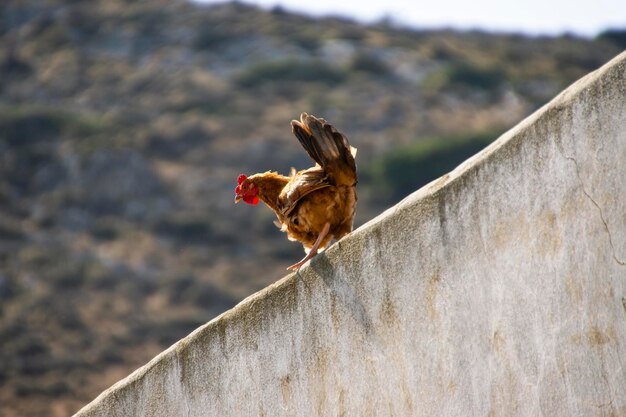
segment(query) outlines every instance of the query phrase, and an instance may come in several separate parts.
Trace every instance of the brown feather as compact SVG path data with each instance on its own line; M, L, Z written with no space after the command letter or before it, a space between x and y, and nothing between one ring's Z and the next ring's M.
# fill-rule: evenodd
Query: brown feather
M266 172L253 175L249 177L246 181L254 183L259 190L258 197L279 216L280 211L278 204L278 197L282 191L289 182L290 178L271 171Z
M302 171L296 173L282 190L278 198L278 206L283 216L288 215L296 206L301 199L308 194L321 188L330 186L327 179L326 173L320 168L313 167L309 169Z
M254 175L246 179L258 186L258 197L276 213L281 230L286 231L290 240L300 241L306 249L310 249L327 222L330 226L329 232L322 241L320 248L325 248L333 238L339 239L352 231L352 226L357 200L356 188L357 178L355 158L356 149L351 147L346 137L323 119L318 119L303 112L299 121L292 121L293 132L308 154L317 163L314 167L294 173L289 178L270 171Z
M356 165L352 149L345 135L337 131L334 126L328 123L323 119L318 119L303 112L300 121L291 121L293 132L309 155L315 162L321 166L328 176L329 183L337 185L348 185L352 186L356 185L357 181Z

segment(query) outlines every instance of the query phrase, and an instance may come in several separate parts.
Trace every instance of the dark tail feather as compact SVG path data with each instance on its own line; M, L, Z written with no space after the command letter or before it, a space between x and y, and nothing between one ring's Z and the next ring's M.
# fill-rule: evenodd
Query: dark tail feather
M294 120L291 122L292 126L292 131L308 154L315 162L321 166L323 166L322 158L322 154L314 144L314 139L307 129L299 121Z
M323 119L319 119L302 112L301 121L292 121L291 123L294 134L312 159L322 167L329 174L339 180L341 176L341 179L347 181L351 180L345 176L352 177L356 182L356 166L349 142L345 136L339 132L330 124Z

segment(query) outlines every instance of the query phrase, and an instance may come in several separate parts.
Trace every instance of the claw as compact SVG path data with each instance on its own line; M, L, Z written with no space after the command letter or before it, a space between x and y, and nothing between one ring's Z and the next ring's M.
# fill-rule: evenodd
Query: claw
M317 251L313 252L314 251L310 251L303 259L296 263L288 267L287 266L287 270L296 271L298 271L302 265L303 265L308 261L314 257L316 254L317 256Z

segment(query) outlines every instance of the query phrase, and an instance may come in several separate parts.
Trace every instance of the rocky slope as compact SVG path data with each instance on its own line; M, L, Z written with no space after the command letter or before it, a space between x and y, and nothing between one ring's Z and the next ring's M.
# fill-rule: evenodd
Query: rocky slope
M359 148L360 192L358 224L471 155L574 80L621 52L620 36L602 36L594 40L567 36L548 38L474 32L422 31L394 27L384 22L366 26L341 18L316 19L275 9L267 11L239 3L205 6L169 1L61 1L11 0L0 5L0 346L0 415L62 416L70 414L95 395L177 339L283 274L285 267L301 256L301 246L290 242L274 227L269 210L232 205L233 189L237 174L272 169L287 172L291 166L304 167L310 163L291 135L288 122L303 110L327 118L348 134L352 143Z

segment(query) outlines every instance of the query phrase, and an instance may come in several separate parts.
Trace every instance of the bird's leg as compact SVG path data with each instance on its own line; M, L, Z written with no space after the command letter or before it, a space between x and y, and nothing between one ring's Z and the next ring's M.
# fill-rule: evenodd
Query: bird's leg
M292 265L287 268L289 270L298 270L302 265L315 256L320 245L323 240L328 233L330 228L330 223L326 222L322 230L318 236L314 244L308 254L300 261Z

